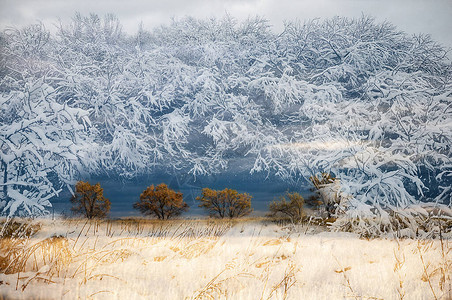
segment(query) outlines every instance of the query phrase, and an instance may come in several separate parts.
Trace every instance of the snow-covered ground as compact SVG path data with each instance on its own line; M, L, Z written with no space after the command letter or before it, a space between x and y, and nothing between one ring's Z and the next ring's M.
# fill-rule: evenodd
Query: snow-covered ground
M88 222L84 220L39 220L43 227L34 237L17 246L18 254L15 259L10 247L14 241L2 239L1 254L3 262L9 259L4 256L9 254L10 266L20 263L12 274L0 274L0 298L35 299L345 299L451 299L452 240L377 239L367 240L350 233L332 233L316 226L281 226L262 220L251 220L228 222L203 220L147 221L118 221Z

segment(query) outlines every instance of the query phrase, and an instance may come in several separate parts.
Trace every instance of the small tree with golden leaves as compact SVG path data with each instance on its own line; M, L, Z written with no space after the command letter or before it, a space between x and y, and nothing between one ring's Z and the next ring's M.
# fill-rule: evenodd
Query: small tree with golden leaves
M179 215L189 209L189 206L183 200L183 194L179 192L176 192L168 187L166 184L163 183L157 186L152 185L142 192L140 196L140 200L133 205L134 208L138 210L145 215L155 215L159 219L168 219Z
M202 203L198 206L205 209L209 212L210 216L218 216L221 218L229 217L230 218L241 217L249 214L252 212L251 203L252 196L246 193L239 193L235 190L229 189L227 188L221 191L204 188L202 191L202 196L195 198Z
M273 201L269 206L270 211L269 216L275 218L288 218L291 222L296 223L301 222L305 214L304 211L304 203L305 203L304 199L300 194L295 192L291 193L287 192L286 195L280 197L278 201Z
M110 210L111 204L109 200L103 196L103 190L99 183L92 185L88 182L78 181L75 187L75 192L70 201L73 205L71 211L76 215L82 215L89 219L98 218L105 218Z

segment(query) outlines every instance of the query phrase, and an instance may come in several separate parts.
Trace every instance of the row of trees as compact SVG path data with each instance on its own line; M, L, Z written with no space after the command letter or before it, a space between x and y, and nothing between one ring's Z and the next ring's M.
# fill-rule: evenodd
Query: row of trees
M163 183L156 186L152 185L146 188L141 194L138 202L134 203L133 208L139 210L143 215L154 216L162 220L178 216L190 208L183 200L183 194L170 189L166 184ZM203 208L208 212L210 216L217 216L221 218L232 218L245 216L251 213L251 201L252 197L246 193L239 193L235 190L230 189L218 190L214 190L207 188L203 188L201 197L195 198L202 203L198 206ZM106 216L110 209L111 205L110 201L103 196L103 191L99 183L92 185L87 182L79 181L76 185L74 195L70 198L73 205L71 209L74 214L82 215L90 219L95 218L102 218Z
M388 23L378 23L368 16L353 19L338 17L324 20L288 21L281 33L272 32L267 21L258 17L239 22L228 16L222 19L200 20L188 17L150 31L140 28L135 35L124 35L118 19L110 15L102 18L94 14L87 16L76 14L72 20L60 24L53 35L41 23L0 32L0 209L3 215L43 215L51 205L50 200L66 187L71 188L77 178L85 178L89 174L104 174L130 177L159 169L195 176L223 172L235 159L242 158L242 167L251 173L263 172L290 180L301 178L308 182L311 176L327 171L341 179L340 188L350 199L350 208L403 207L421 200L452 205L452 68L446 49L426 35L409 36Z
M152 185L147 188L142 193L138 202L134 203L133 208L139 210L143 215L156 217L163 220L172 218L180 215L189 209L189 206L184 202L182 193L170 189L166 184L163 183L156 186ZM204 188L200 197L195 198L202 203L198 206L205 209L211 217L228 218L234 218L246 216L252 212L251 203L252 196L246 193L239 193L235 190L230 189L218 190L213 190L208 188ZM103 196L103 191L99 183L92 185L88 182L79 181L76 185L75 194L70 198L73 205L71 209L74 214L84 216L89 219L106 217L110 209L111 205L110 201ZM304 215L304 199L299 193L288 193L284 196L281 196L278 201L272 202L269 207L271 217L287 218L294 222L300 222Z

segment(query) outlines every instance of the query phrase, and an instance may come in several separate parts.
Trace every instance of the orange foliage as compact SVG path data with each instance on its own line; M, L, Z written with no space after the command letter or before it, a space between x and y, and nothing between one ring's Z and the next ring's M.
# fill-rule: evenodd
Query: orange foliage
M202 196L195 198L202 203L198 207L202 207L209 211L209 215L213 216L217 215L221 218L227 217L231 218L244 216L250 214L252 210L251 206L251 202L252 196L246 193L240 194L235 190L230 189L226 188L226 189L220 191L214 190L207 188L202 189Z
M89 219L98 218L103 218L107 215L110 210L111 204L109 200L103 196L103 190L99 183L92 185L88 182L78 181L75 187L75 194L71 198L71 202L73 203L73 207L71 209L73 213L79 215L83 215Z
M304 210L304 198L300 194L295 192L291 193L287 192L286 195L280 197L278 201L273 201L269 206L270 211L269 216L277 218L281 217L286 218L295 223L301 222L304 215L305 215Z
M133 205L134 208L138 210L143 214L148 215L154 215L161 219L168 219L172 217L180 215L183 212L189 209L188 205L183 201L183 194L179 192L176 192L168 187L166 184L163 183L155 187L152 185L142 192L140 196L140 200Z

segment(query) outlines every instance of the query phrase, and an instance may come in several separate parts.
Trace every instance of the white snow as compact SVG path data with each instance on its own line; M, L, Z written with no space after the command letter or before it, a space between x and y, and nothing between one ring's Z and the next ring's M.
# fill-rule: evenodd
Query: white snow
M39 233L26 243L25 249L35 249L20 273L0 274L1 293L4 298L25 299L73 299L78 298L101 299L306 299L400 299L402 294L405 299L448 299L451 295L452 240L383 239L361 240L356 234L323 232L319 227L293 226L283 227L257 220L227 222L202 220L158 222L154 221L128 222L97 222L52 220L39 220L44 225Z

